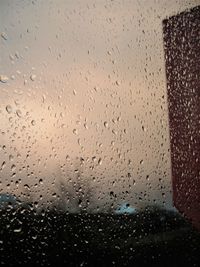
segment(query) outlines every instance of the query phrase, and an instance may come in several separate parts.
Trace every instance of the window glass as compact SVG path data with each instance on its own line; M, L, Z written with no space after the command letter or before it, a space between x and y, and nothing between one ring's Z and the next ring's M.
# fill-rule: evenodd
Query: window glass
M199 237L181 210L176 208L173 201L172 166L169 111L168 87L169 75L166 76L166 66L171 66L166 56L174 55L167 48L163 21L199 5L199 0L137 1L90 1L45 1L1 0L0 5L0 122L0 237L1 263L6 265L25 264L51 265L67 263L72 266L85 266L97 264L104 266L142 265L169 266L177 261L181 264L197 264ZM190 24L189 29L197 24L195 19L194 25Z

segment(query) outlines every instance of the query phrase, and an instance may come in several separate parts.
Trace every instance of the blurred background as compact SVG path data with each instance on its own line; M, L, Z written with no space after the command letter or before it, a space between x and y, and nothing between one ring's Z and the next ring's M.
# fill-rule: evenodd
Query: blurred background
M56 205L69 212L78 212L83 209L89 212L113 212L121 205L129 203L132 208L142 209L148 205L159 205L172 210L171 169L170 160L168 114L162 27L163 19L200 4L200 0L162 1L153 0L129 1L93 1L89 0L81 1L26 1L0 0L0 43L1 49L0 66L0 194L9 193L26 202L37 201L38 207Z

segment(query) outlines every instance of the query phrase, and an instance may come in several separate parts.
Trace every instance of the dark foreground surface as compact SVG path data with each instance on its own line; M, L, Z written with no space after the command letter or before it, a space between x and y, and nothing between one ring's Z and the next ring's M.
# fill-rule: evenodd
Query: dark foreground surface
M72 215L52 211L44 212L38 215L32 209L5 210L0 212L0 261L2 266L64 266L200 266L200 235L181 217L173 212L150 208L135 215L86 214Z

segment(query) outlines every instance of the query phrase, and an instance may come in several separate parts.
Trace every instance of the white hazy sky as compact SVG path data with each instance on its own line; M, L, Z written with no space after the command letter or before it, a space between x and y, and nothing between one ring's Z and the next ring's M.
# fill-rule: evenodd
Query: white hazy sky
M0 73L9 79L4 83L0 83L0 166L1 192L12 192L22 197L21 192L27 193L30 189L32 197L36 199L42 194L41 200L52 199L52 192L59 192L59 182L64 183L68 189L76 179L75 168L80 167L76 156L84 159L81 177L83 184L90 185L93 196L93 207L97 205L108 207L112 201L109 196L110 190L117 194L117 202L128 201L134 205L142 205L148 202L162 204L164 200L168 206L172 206L168 118L166 96L166 87L162 32L162 20L177 13L200 4L200 0L167 0L81 1L44 1L0 0L0 31L1 35Z

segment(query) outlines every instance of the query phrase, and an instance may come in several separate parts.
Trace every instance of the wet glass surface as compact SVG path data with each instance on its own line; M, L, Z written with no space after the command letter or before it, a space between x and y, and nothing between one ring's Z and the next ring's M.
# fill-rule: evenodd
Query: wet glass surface
M0 152L0 265L11 266L23 265L48 266L95 266L199 266L200 236L197 227L199 207L198 181L199 175L198 162L200 158L198 154L199 118L198 112L200 45L198 22L200 18L199 0L170 1L135 1L94 1L90 0L80 1L43 1L1 0L0 6Z

